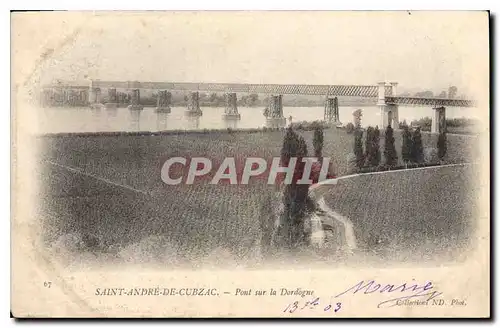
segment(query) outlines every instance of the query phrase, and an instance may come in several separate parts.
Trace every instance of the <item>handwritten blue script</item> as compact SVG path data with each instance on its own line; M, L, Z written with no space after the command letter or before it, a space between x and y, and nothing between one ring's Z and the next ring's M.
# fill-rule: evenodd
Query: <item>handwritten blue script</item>
M391 298L383 301L378 304L377 308L397 306L397 301L415 298L428 298L425 300L429 301L443 294L435 289L431 281L424 284L419 284L414 282L410 283L405 282L401 284L383 284L377 283L373 280L367 281L369 282L361 281L348 289L334 296L338 297L349 294L379 294L390 295Z

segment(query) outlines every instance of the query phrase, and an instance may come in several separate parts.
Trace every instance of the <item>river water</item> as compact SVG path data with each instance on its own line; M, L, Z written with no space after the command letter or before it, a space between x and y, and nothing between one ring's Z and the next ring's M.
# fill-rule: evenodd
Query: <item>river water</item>
M141 111L135 111L124 108L94 110L96 109L72 107L68 108L60 107L51 108L37 108L34 116L36 123L34 127L36 134L70 132L100 132L123 131L127 132L142 131L184 130L199 129L254 128L266 126L266 120L263 114L263 108L257 107L238 107L242 120L234 121L228 121L223 119L224 108L216 107L210 107L202 108L203 113L202 117L192 117L185 115L185 107L175 107L171 109L171 113L157 113L154 107L146 107ZM339 107L339 115L341 123L346 124L353 121L352 113L357 109L361 109L363 114L362 119L362 127L380 125L381 120L378 108L374 106L368 107ZM286 118L292 117L292 122L323 120L324 107L284 107L283 111ZM432 118L433 112L432 108L410 107L399 107L399 118L408 122L428 116ZM447 118L475 118L478 111L470 108L447 108L446 113Z

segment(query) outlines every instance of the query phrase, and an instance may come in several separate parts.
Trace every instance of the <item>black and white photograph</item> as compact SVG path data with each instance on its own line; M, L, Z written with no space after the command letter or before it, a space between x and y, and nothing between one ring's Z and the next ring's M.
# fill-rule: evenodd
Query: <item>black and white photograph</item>
M360 316L389 317L489 316L489 126L489 15L488 11L169 11L133 12L106 11L100 12L11 12L13 63L13 179L12 257L20 291L12 302L14 316L195 317L355 317ZM30 293L20 280L30 275L22 269L31 262L46 278L35 283L54 295L29 305ZM470 290L454 294L457 282L479 284L477 295ZM333 279L321 290L319 277ZM155 282L149 271L166 282Z

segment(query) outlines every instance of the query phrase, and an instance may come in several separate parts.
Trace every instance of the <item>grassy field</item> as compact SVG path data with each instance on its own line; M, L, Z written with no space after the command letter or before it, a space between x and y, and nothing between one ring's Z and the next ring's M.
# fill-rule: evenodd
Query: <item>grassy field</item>
M284 131L262 132L231 132L222 131L196 134L134 134L109 136L99 135L53 135L39 138L41 152L39 176L43 188L40 195L40 211L47 220L46 242L52 243L67 234L78 234L86 238L85 245L100 244L99 248L109 251L119 251L152 236L161 240L156 242L174 249L179 258L188 259L207 255L213 250L222 247L238 258L246 258L259 237L259 212L263 200L273 192L273 186L268 186L261 180L251 180L250 185L211 185L204 181L199 181L195 184L170 186L163 183L160 178L161 167L167 158L177 156L189 157L200 156L211 158L216 163L220 163L226 156L235 156L241 164L246 157L254 156L269 159L280 154ZM337 175L346 175L349 170L348 159L353 147L353 136L340 129L327 129L325 133L323 154L332 158ZM448 162L454 163L470 161L470 151L475 149L475 137L449 135ZM299 132L306 139L310 153L312 151L312 131ZM434 146L436 136L423 134L424 146ZM396 133L396 146L399 153L401 146L401 136ZM363 231L370 228L365 225L358 228ZM163 254L162 246L154 252Z
M353 224L358 244L361 248L378 251L380 255L403 260L416 257L431 258L438 255L450 258L471 247L469 243L474 231L474 222L477 217L477 192L479 177L476 166L471 165L448 167L436 167L406 171L396 171L388 173L357 176L339 181L338 185L332 188L325 197L328 205L336 211L350 219Z

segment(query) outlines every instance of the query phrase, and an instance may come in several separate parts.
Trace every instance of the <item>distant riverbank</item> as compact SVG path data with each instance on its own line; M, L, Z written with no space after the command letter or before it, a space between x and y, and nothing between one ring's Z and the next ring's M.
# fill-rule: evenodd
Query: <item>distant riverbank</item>
M315 108L324 106L324 104L288 104L284 103L283 106L286 107L294 107ZM346 107L353 107L372 106L376 105L375 101L374 103L340 103L341 106ZM206 103L200 102L200 107L215 108L223 107L226 105L220 104ZM237 106L242 106L250 108L261 108L263 109L268 105L266 104L247 106L244 104L237 104ZM140 104L145 108L156 108L157 106L156 102L154 103L145 103L141 102ZM171 104L172 107L187 107L187 103L177 103L175 104ZM129 103L118 103L118 108L127 108L129 105ZM82 105L74 106L69 106L65 105L64 108L82 108ZM53 106L47 106L50 108L55 108L64 107L61 105L57 105ZM86 105L90 107L90 103Z
M227 120L223 118L225 107L202 107L203 116L192 117L186 114L186 107L171 107L171 113L157 112L155 107L146 107L142 110L130 110L126 108L104 109L91 109L87 107L73 108L64 107L54 108L33 108L33 113L36 117L34 129L31 131L35 134L85 132L122 132L192 130L225 130L229 128L233 130L248 129L263 129L267 124L263 112L265 107L237 107L241 116L241 120ZM352 111L359 109L362 111L361 127L365 128L369 126L380 126L381 122L380 111L376 106L364 107L350 107L340 105L339 110L340 122L346 125L353 121ZM324 116L324 107L285 107L283 109L283 115L288 121L291 116L293 123L311 122L323 120ZM408 122L432 115L432 108L399 107L399 118ZM469 109L452 108L446 112L448 118L470 117L473 112Z

